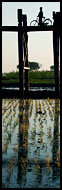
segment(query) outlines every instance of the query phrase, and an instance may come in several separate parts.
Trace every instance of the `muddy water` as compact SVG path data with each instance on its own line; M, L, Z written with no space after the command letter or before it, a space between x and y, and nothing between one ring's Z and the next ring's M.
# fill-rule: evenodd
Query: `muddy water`
M34 100L28 99L30 100L12 99L2 99L2 187L5 188L56 188L60 188L60 101L56 99L56 100L51 99L38 100Z

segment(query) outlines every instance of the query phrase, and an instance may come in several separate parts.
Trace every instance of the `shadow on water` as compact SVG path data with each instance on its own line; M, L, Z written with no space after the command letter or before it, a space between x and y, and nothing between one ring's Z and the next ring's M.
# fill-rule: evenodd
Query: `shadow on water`
M16 187L17 188L43 188L47 188L47 187L51 188L55 188L60 187L60 164L59 151L60 153L59 146L60 148L59 141L59 109L60 111L59 104L59 100L57 99L53 102L56 104L52 107L54 107L54 119L52 124L54 125L52 131L52 136L50 132L48 137L47 133L48 129L48 127L46 130L47 123L46 116L47 112L46 107L44 107L44 103L43 102L41 106L41 102L36 100L29 100L19 99L19 108L18 106L19 112L19 123L17 133L15 129L14 138L13 144L12 142L12 140L11 134L12 136L11 130L11 126L9 123L10 139L9 144L11 144L12 143L12 147L15 142L17 146L18 144L18 148L15 155L14 156L15 161L15 165L13 165L13 173L16 173L16 178L14 177L15 175L10 172L12 167L11 163L8 172L8 180L5 181L6 170L8 167L8 160L13 161L13 158L11 157L13 154L13 152L11 152L11 146L9 145L9 149L8 146L8 141L7 144L7 152L5 156L3 154L3 169L2 180L4 185L3 186L4 188L8 186L10 188ZM41 111L42 105L45 112L46 109L45 115L40 114L40 115L37 113L39 108ZM45 138L43 132L43 128L45 128ZM38 125L39 126L41 127L41 131L40 133L40 129L38 129ZM18 138L17 142L16 139L16 133L18 137ZM11 111L16 107L11 107ZM13 186L11 180L13 178ZM6 159L6 161L4 164L4 160ZM50 153L50 159L49 156L49 151ZM44 124L43 126L43 122L46 122ZM50 111L49 109L51 108L48 108L49 112ZM49 145L49 141L50 143L50 148ZM7 186L7 182L9 182L8 184ZM47 140L48 139L48 142L47 144ZM48 101L46 100L45 100L46 102ZM47 135L47 139L46 139L46 137ZM10 150L11 154L9 152ZM49 107L49 102L48 105ZM41 137L40 135L41 132ZM34 125L34 129L33 127ZM6 164L6 168L5 166ZM4 173L5 171L5 175Z

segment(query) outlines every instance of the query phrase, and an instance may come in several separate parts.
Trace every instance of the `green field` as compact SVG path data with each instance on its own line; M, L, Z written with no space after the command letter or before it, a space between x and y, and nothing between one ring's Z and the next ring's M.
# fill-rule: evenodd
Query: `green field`
M54 71L35 71L37 72L33 71L30 71L29 74L29 83L32 84L55 84L54 75ZM11 72L9 73L4 73L2 76L2 84L6 83L7 84L12 83L16 84L14 83L19 83L19 72ZM24 74L24 82L25 80L25 72Z

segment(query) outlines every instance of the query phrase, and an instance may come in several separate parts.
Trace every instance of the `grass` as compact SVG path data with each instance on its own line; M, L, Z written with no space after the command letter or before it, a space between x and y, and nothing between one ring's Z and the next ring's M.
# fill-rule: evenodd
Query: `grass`
M55 84L54 75L54 71L35 71L37 72L33 71L30 71L29 74L29 83L34 84ZM6 73L2 75L2 84L6 83L5 84L11 83L10 84L14 83L15 85L17 83L18 85L19 81L19 72L9 72L11 73ZM24 83L25 81L25 72L24 74Z

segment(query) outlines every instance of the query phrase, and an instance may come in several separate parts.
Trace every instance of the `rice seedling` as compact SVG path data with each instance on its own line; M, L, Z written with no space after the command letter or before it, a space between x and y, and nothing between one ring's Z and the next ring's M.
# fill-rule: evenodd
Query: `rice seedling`
M8 136L7 140L10 141L11 141L11 132L7 132Z
M31 133L31 137L32 141L36 142L35 141L35 134L33 133Z
M34 158L34 163L37 164L37 160L38 159Z
M24 114L23 119L24 122L26 120L26 116Z
M37 166L38 171L40 171L40 165Z
M26 142L23 144L23 148L25 149L27 145Z
M4 146L5 152L7 152L8 146L8 141L6 139Z
M49 156L47 157L45 158L47 159L45 159L47 167L51 166L50 165L50 160Z
M3 124L5 122L6 118L4 116L3 120Z
M24 132L27 133L28 133L29 125L29 123L25 123L24 128Z
M5 111L2 111L2 117L5 113Z
M39 117L38 119L39 123L41 121L41 117Z
M20 133L23 133L23 126L24 125L20 124L20 129L19 127Z
M7 132L7 128L8 130L7 125L4 129L4 132Z
M23 115L22 111L19 111L19 115L17 116L22 116Z
M16 126L18 124L19 120L18 116L16 119Z
M8 164L9 169L10 168L13 168L15 164L15 160L11 160Z
M6 110L6 114L3 113L3 119L5 118L4 122L3 132L3 148L2 152L4 157L4 153L7 152L8 156L9 148L13 143L14 142L12 136L14 133L15 141L16 143L18 140L18 136L19 134L21 138L19 140L20 144L12 146L12 150L14 154L18 155L19 159L20 166L22 175L22 182L24 183L24 178L25 174L27 178L28 175L29 170L30 171L32 176L33 173L35 180L37 180L39 180L36 182L39 182L40 178L38 179L36 177L36 176L40 176L42 175L43 177L43 173L40 173L45 171L45 167L47 171L48 170L47 174L48 176L51 171L53 172L52 165L50 169L50 166L51 160L54 161L52 158L53 158L53 150L55 143L54 135L56 134L56 136L59 143L60 133L54 133L54 127L56 127L57 123L57 118L54 114L59 115L60 108L57 108L55 106L55 101L50 100L52 99L44 100L19 100L14 99L13 102L11 99L12 107L8 110ZM57 166L57 168L60 168L59 153L58 149L54 149L54 150L56 154L55 158L55 162ZM15 163L9 163L8 170L12 172L12 168L14 171L14 165L16 169L16 167ZM45 164L43 170L43 166L42 164L42 169L41 171L40 159L41 161L43 160ZM9 173L8 171L8 180L10 180ZM7 102L6 106L8 106L8 103L10 102ZM37 113L38 111L43 113ZM22 138L22 142L20 142L20 141ZM3 107L4 109L4 105L3 103ZM11 141L10 143L10 139L11 137ZM5 144L4 146L4 142L5 140ZM6 157L7 159L7 155L5 155ZM59 107L58 104L56 105ZM35 161L34 162L34 163L31 162ZM35 169L32 168L36 167L35 168ZM53 121L54 118L54 123ZM10 150L11 152L11 147ZM30 166L31 168L28 167ZM8 114L9 112L9 116ZM7 150L8 148L8 152ZM57 152L58 150L58 154Z
M18 151L18 146L17 144L14 148L13 146L13 150L15 151Z
M13 116L17 115L16 114L16 111L14 111Z
M42 121L40 124L40 131L43 127L42 123L43 123Z

